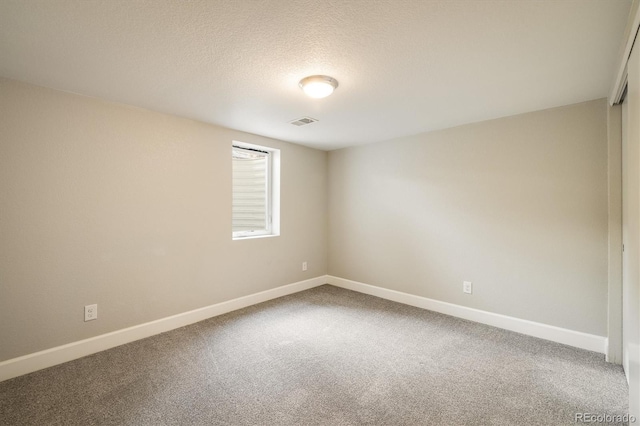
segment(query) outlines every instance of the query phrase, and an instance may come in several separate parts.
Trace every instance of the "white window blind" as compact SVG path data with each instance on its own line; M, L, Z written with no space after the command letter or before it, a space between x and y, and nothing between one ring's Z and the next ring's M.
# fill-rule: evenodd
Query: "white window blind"
M234 237L243 237L269 234L271 230L270 217L270 175L271 163L270 152L257 149L247 148L234 145L232 149L232 167L233 189L232 194L233 198L232 205L232 228Z

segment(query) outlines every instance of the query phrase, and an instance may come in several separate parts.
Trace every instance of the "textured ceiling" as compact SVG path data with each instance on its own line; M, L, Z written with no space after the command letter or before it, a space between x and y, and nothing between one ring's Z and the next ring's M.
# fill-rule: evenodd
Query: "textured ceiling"
M2 76L156 110L327 150L604 97L608 94L631 0L479 0L475 1L383 0L195 0L185 1L151 0L143 1L0 0L0 72ZM312 74L326 74L336 78L340 85L335 94L322 100L307 98L297 86L299 79ZM321 121L301 128L287 122L307 115Z

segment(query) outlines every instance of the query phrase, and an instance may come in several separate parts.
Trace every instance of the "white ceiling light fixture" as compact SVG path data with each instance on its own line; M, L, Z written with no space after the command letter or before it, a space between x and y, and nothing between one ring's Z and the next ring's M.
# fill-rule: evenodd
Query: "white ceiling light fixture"
M321 75L313 75L315 76L304 77L299 83L300 88L309 96L315 98L323 98L329 96L338 86L338 81L332 77Z

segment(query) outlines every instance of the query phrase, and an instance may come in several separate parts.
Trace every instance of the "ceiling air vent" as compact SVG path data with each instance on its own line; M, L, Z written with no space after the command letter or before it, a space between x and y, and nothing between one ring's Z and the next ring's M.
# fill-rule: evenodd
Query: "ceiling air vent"
M319 120L309 117L304 117L297 119L290 122L292 124L296 126L302 126L310 124L318 121Z

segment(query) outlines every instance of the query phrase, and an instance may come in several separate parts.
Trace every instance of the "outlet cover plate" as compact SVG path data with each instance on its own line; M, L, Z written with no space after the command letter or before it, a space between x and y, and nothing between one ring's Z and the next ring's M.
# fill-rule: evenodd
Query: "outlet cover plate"
M97 304L93 304L91 305L86 305L84 308L85 317L84 321L86 322L87 321L96 320L98 315L98 309Z

